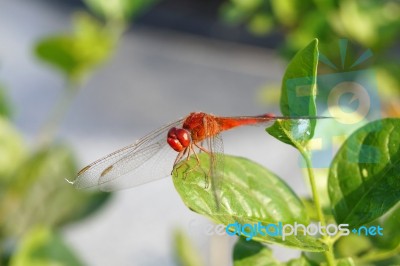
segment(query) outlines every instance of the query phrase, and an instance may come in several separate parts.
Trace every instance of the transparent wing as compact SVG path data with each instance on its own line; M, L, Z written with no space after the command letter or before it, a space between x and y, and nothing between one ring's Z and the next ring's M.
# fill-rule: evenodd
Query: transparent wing
M182 119L164 126L140 139L135 143L110 154L102 158L83 168L78 174L75 180L71 182L77 188L93 188L105 191L113 191L132 187L166 177L170 175L177 152L170 148L166 141L168 130L173 127L181 127L184 119Z
M218 124L213 121L205 121L205 129L209 137L205 138L206 148L210 153L210 159L209 163L210 167L209 172L209 180L211 188L216 204L218 210L221 203L222 198L221 191L221 187L223 183L224 167L223 143L222 138L220 133L214 134L213 133L219 132L219 128Z
M223 184L224 168L223 142L222 140L221 133L209 138L207 142L209 147L208 149L211 151L212 156L210 156L210 177L211 187L218 203L220 203L220 197L221 197L220 193L221 185Z

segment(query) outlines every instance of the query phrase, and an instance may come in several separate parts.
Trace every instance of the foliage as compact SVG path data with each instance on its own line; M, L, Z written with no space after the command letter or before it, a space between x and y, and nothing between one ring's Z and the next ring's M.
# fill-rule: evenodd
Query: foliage
M321 177L326 185L326 195L319 190L312 166L309 146L316 130L316 119L279 120L266 131L278 140L291 145L299 151L306 165L312 197L304 201L279 177L264 167L244 158L224 156L223 181L217 189L207 185L211 178L206 174L209 166L208 154L199 154L201 166L192 171L185 171L197 163L193 158L173 173L174 184L184 203L192 210L218 223L228 225L234 223L303 223L318 222L324 225L331 220L336 223L347 223L351 226L382 226L386 232L382 238L358 235L342 236L289 236L284 240L276 236L254 236L248 241L249 235L243 233L233 250L233 265L391 265L400 263L399 204L398 148L400 120L394 118L375 121L364 125L347 138L334 158L327 175ZM83 265L80 260L62 239L60 231L65 224L85 218L102 206L109 199L109 194L83 192L74 190L63 180L76 174L75 156L68 145L55 142L55 132L73 97L87 79L112 55L127 27L127 21L157 1L101 0L84 0L87 5L101 20L92 15L82 12L76 14L73 19L74 31L45 37L35 45L35 53L38 58L63 74L67 84L63 97L46 122L32 150L9 119L12 112L4 87L0 89L0 264L23 265ZM332 51L337 36L347 37L363 47L371 47L379 57L375 67L382 83L399 87L398 65L389 61L384 50L390 48L399 32L398 2L389 0L382 4L375 1L292 1L230 0L223 8L224 17L231 22L246 23L253 32L261 34L271 31L276 25L281 25L287 33L285 46L282 50L289 57L302 47L289 64L283 79L280 104L282 114L288 116L316 116L316 90L317 62L321 57L318 46L322 46L327 51ZM179 232L175 236L177 259L184 265L200 265L195 249L186 236ZM300 258L283 263L275 259L267 244L277 244L302 250ZM324 55L348 72L353 68L350 64L335 52L329 52ZM293 97L300 87L303 97ZM326 197L327 207L321 203ZM310 43L309 39L319 37Z
M400 86L399 65L393 57L393 49L397 48L400 31L400 3L396 0L381 1L377 0L335 0L323 1L307 0L303 1L291 0L284 1L276 0L267 1L257 0L228 0L221 8L221 17L227 22L233 25L243 24L247 26L248 30L256 35L264 35L272 32L283 33L284 40L281 46L282 55L287 59L291 58L297 51L306 45L313 38L318 38L325 57L331 61L332 65L324 64L320 66L321 73L334 72L337 67L341 71L353 71L360 68L353 65L355 61L351 57L358 57L365 49L371 49L375 58L372 67L376 73L381 88L380 93L383 101L389 103L384 111L392 115L400 113L400 103L393 95L399 96L400 92ZM352 51L338 51L336 44L338 39L347 39L352 41L357 48ZM365 68L366 63L359 65ZM266 92L266 97L271 95Z
M224 185L221 186L222 201L219 205L214 199L211 186L205 190L205 178L200 169L192 171L190 174L191 178L187 180L179 176L174 179L174 183L177 190L185 204L192 210L200 214L207 216L217 223L227 225L237 221L243 224L261 222L265 224L270 224L279 222L290 224L296 222L306 224L310 222L305 208L295 193L290 189L286 183L274 174L263 167L253 162L243 158L229 156L225 156L224 161L225 166L223 180ZM287 246L313 251L320 251L326 249L325 245L314 238L302 235L294 236L290 236L284 241L279 237L267 236L255 236L252 238L262 242L283 244ZM199 155L202 168L208 169L208 156L204 154ZM196 166L196 161L193 157L187 164L189 168ZM259 178L262 175L263 179Z
M113 31L103 25L93 17L85 13L77 13L74 17L74 34L69 34L57 35L43 38L38 43L35 50L36 54L41 60L50 64L62 71L66 75L67 79L72 81L77 82L83 79L98 65L108 58L115 45L117 37Z
M284 116L297 117L315 117L316 113L316 106L315 102L316 94L316 82L318 58L318 40L315 40L294 57L288 66L283 79L283 85L285 88L282 92L280 103L281 112ZM274 125L267 129L269 133L283 142L287 143L300 149L313 137L316 124L316 119L307 120L302 119L298 120L277 120ZM299 98L298 87L303 88Z
M88 7L89 7L97 14L102 17L106 18L107 20L115 22L126 21L133 18L137 16L153 5L158 0L139 0L135 1L127 0L110 0L106 1L102 0L84 0Z
M400 199L400 183L398 179L398 175L400 168L400 154L398 149L400 138L400 119L388 118L370 123L353 133L341 147L331 165L328 182L329 194L333 208L335 217L338 223L348 223L354 225L362 225L372 221L381 216L393 207Z
M18 250L11 260L10 265L13 266L21 266L28 265L32 266L49 265L73 265L77 266L84 265L69 249L62 240L60 236L46 228L37 227L27 232Z
M41 60L64 75L67 85L61 99L50 113L40 132L32 150L9 119L12 109L4 88L0 86L0 264L21 265L84 265L62 239L60 229L66 224L84 219L100 208L109 199L110 194L74 190L65 180L75 175L77 171L74 153L66 143L55 142L55 133L72 100L86 79L111 56L124 32L129 18L128 14L135 14L145 7L149 6L148 2L136 2L132 5L130 1L87 0L88 6L99 12L98 6L105 6L104 11L110 11L103 22L86 12L76 12L72 20L74 28L72 33L60 33L44 37L35 44L34 53Z
M227 226L226 232L231 235L236 234L241 235L233 251L234 265L376 265L390 265L398 260L400 252L399 221L399 193L400 189L398 148L400 137L400 119L390 118L367 123L351 134L343 144L333 159L328 174L318 177L328 181L325 193L329 192L330 208L326 209L321 203L321 195L325 192L319 191L311 161L311 154L309 146L315 127L316 103L316 92L315 88L317 71L318 41L314 40L297 54L289 64L282 82L281 110L284 115L302 116L298 119L279 121L265 130L275 138L296 148L305 162L312 194L311 200L302 201L282 179L265 168L244 158L225 155L223 173L218 172L212 177L207 176L210 160L208 154L203 153L199 154L200 166L196 167L197 163L195 157L184 163L174 172L174 184L183 201L191 210L207 217L213 221ZM283 240L282 235L256 234L251 230L231 230L234 223L255 225L260 221L262 225L303 223L307 226L311 221L327 227L327 221L338 224L348 224L349 234L344 236L338 231L335 236L322 229L323 234L315 236L303 235L303 231L296 236L292 234ZM270 250L263 244L277 244L304 251L300 258L284 263L277 261ZM384 227L384 236L355 234L349 230L365 226ZM211 187L217 182L210 182L209 178L223 178L223 182L218 182L221 187L216 189ZM300 93L301 97L291 97L298 88L306 88L306 93ZM288 81L296 80L295 86ZM220 193L215 196L215 189ZM312 119L304 119L308 115Z
M174 247L176 258L177 261L179 265L186 266L200 266L204 264L201 257L200 256L188 237L184 232L180 230L176 230L174 236L174 241L175 245Z
M0 85L0 116L3 117L10 117L11 113L11 108L8 102L7 96L6 95L5 90L2 85L1 83Z

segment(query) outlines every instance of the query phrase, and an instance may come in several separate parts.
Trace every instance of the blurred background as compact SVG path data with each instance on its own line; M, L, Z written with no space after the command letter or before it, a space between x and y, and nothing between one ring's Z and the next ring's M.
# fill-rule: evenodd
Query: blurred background
M288 60L315 37L320 39L320 50L330 63L320 63L319 73L349 72L361 69L372 69L376 75L383 116L397 116L400 111L400 71L399 61L400 5L398 1L360 0L299 1L227 0L214 1L194 0L29 0L13 0L0 2L0 265L44 265L49 262L58 262L66 265L179 265L181 252L197 252L204 265L230 265L234 238L210 233L211 222L185 208L174 188L170 177L135 188L109 194L74 190L64 179L73 179L80 168L109 153L133 142L147 133L194 111L202 111L226 116L262 114L268 112L279 113L279 92L281 79ZM303 181L296 151L266 135L262 128L241 128L224 134L225 153L246 157L260 163L279 175L302 197L309 193ZM298 255L297 251L274 247L275 256L284 261ZM374 55L354 68L352 63L368 48ZM339 39L348 39L350 48L345 61L339 48Z

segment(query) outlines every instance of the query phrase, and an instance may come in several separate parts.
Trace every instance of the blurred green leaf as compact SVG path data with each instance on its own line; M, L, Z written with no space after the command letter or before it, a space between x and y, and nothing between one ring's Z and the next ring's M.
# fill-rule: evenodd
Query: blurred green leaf
M271 249L264 245L258 242L252 241L246 241L246 239L241 236L236 243L233 252L233 256L234 266L245 266L249 265L260 266L313 266L318 264L313 263L309 260L303 255L297 259L293 259L284 263L280 262L274 257Z
M246 241L246 238L240 237L234 246L233 255L234 266L245 266L249 265L256 266L278 266L283 265L274 258L271 250L266 246L258 242L254 241Z
M277 82L276 84L272 83L274 84L266 84L260 87L256 97L257 103L263 104L265 105L272 106L274 110L277 107L280 100L280 86Z
M1 190L5 188L3 186L11 177L11 175L21 163L27 155L27 151L25 145L22 138L17 130L11 125L9 121L4 118L0 116L0 196L1 194Z
M236 25L240 23L241 21L245 19L247 14L240 9L236 6L228 2L225 2L221 7L221 14L222 18L225 22L230 24L232 25Z
M273 29L274 23L272 17L266 15L262 13L261 13L252 17L248 25L249 29L255 34L259 35L263 35L269 32Z
M283 38L282 43L278 46L282 56L289 60L300 49L306 45L311 38L318 38L321 47L328 47L323 51L327 58L338 65L342 59L336 45L338 39L343 38L350 40L358 47L358 51L352 51L346 50L346 61L353 56L359 57L361 51L368 48L374 51L374 68L379 65L385 65L383 69L390 72L387 80L399 80L399 71L390 71L389 63L398 67L398 60L393 60L400 31L400 2L396 0L388 0L384 1L368 0L346 1L326 0L282 1L277 0L265 1L258 5L244 4L239 0L227 0L221 7L221 17L235 25L245 24L251 33L256 35L260 34L262 30L254 30L253 24L260 25L255 18L261 15L271 18L274 29L278 29ZM391 90L395 92L382 101L383 105L390 105L396 104L400 90L400 82L396 82L395 86L389 86L379 81L379 93ZM351 67L347 69L337 69L337 73L357 70L360 66L355 68ZM400 107L395 110L389 110L394 116L398 116ZM355 61L348 65L352 66ZM365 68L365 65L360 67Z
M299 2L293 1L289 1L271 0L271 7L275 15L283 25L287 25L289 26L293 24L297 19L299 6L301 6Z
M50 227L62 225L73 220L82 218L90 214L97 209L105 202L109 195L105 193L97 194L81 191L77 191L68 184L64 179L75 175L77 170L73 156L70 150L64 146L58 145L43 149L32 155L24 164L20 165L18 170L5 188L5 191L0 200L0 222L3 226L4 234L14 236L23 234L35 225L44 225Z
M385 61L382 59L380 60L384 62L376 63L374 69L376 72L377 83L379 84L379 90L380 98L383 103L382 107L384 112L385 116L392 117L400 117L400 98L398 96L400 89L400 75L397 74L400 73L400 65L397 60Z
M307 47L298 52L288 65L283 78L281 93L280 107L283 115L293 117L299 116L304 117L309 116L316 117L316 106L315 102L316 92L316 81L318 58L318 40L314 39ZM300 149L313 137L316 123L316 119L298 119L294 120L278 120L270 127L265 130L279 140Z
M85 4L92 10L97 14L101 16L111 20L122 21L127 20L131 18L134 18L140 14L145 11L160 0L134 0L136 1L128 0L84 0Z
M400 167L400 154L398 148L400 144L400 119L389 118L372 122L364 126L352 134L342 146L336 155L331 165L328 183L328 189L332 207L337 223L347 223L353 226L363 225L379 217L385 213L399 201L400 197L400 180L398 175Z
M302 254L300 258L290 260L283 265L290 266L315 266L319 265L315 263L310 260L304 255Z
M17 251L13 256L10 263L10 266L42 266L46 265L51 266L69 266L73 265L75 266L84 265L73 253L67 246L59 235L53 231L45 227L36 227L26 233Z
M374 239L374 243L381 249L393 249L397 248L400 244L400 203L396 203L398 204L384 216L381 225L384 231L384 234L378 238Z
M309 261L313 264L318 265L326 261L326 258L324 253L320 252L302 252L302 256L303 256Z
M70 81L79 82L81 81L98 66L106 60L114 49L118 36L99 22L93 17L85 13L77 13L74 17L74 32L71 34L57 35L44 38L37 43L35 48L35 52L39 59L52 65L62 71Z
M340 238L335 245L335 252L337 255L337 257L357 257L364 254L373 248L373 244L367 236L351 234Z
M391 256L388 255L388 253L382 253L382 251L378 251L374 250L370 252L361 257L360 260L356 260L356 263L353 265L360 266L396 266L400 265L400 256L398 251L397 250L397 254L391 254Z
M302 202L306 209L309 217L310 217L311 220L313 220L317 221L318 219L318 217L317 210L316 210L314 202L309 198L301 198Z
M336 261L336 266L356 266L356 265L353 259L351 258L342 258L337 260ZM322 263L321 266L330 266L326 263Z
M338 9L335 16L341 24L340 28L344 34L351 37L367 47L371 46L376 38L377 39L379 32L377 31L379 22L374 19L371 19L370 9L363 9L361 5L355 1L343 1L338 5Z
M233 3L240 9L246 10L247 11L251 11L255 10L262 4L262 0L232 0Z
M198 266L205 265L200 256L198 252L189 238L182 230L176 230L174 234L174 245L175 253L177 260L178 264L184 266Z
M268 247L258 242L252 241L245 241L247 240L241 236L235 244L233 254L234 266L245 266L249 265L254 266L311 266L318 265L313 263L304 256L288 261L285 263L283 263L274 258L273 253Z
M5 117L9 117L11 116L11 112L12 110L11 105L9 101L9 99L6 94L6 92L3 86L0 83L0 116Z
M284 181L263 167L249 160L243 158L225 155L224 162L224 173L217 172L215 176L222 179L220 183L220 200L215 199L214 187L206 185L209 166L209 156L203 153L199 155L201 167L196 167L197 161L193 158L187 162L182 163L173 173L174 184L183 201L191 210L208 217L217 223L227 225L237 222L241 224L256 224L261 221L264 225L273 224L292 224L296 223L308 224L309 220L306 210L298 197L287 185ZM300 233L296 236L288 236L283 241L281 236L257 235L253 237L254 240L263 242L276 243L305 250L316 251L322 251L326 248L324 244L315 238Z
M300 15L301 19L296 21L297 27L296 29L293 29L287 33L285 45L283 46L282 53L285 57L290 58L295 54L295 52L304 47L309 43L310 39L318 37L318 43L319 47L329 45L328 47L332 48L333 46L337 47L337 41L339 37L333 34L330 28L328 23L326 14L322 13L319 10L313 9L308 11L308 15L304 17ZM339 53L337 50L331 49L324 49L325 53L330 59L337 58Z

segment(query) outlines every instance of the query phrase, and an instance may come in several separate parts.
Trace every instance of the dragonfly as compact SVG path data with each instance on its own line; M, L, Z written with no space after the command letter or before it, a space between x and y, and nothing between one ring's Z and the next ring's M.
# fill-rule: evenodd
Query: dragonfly
M276 116L270 113L254 116L246 116L224 117L202 112L192 112L187 116L176 121L163 126L138 140L134 143L97 160L80 170L73 181L69 181L75 188L82 189L90 188L103 191L114 191L133 187L169 176L183 163L193 157L197 160L197 167L201 167L198 154L202 152L208 154L210 163L205 176L215 182L223 164L223 142L220 133L237 127L249 125L263 125L267 126L279 119L315 119L323 117L296 117Z

